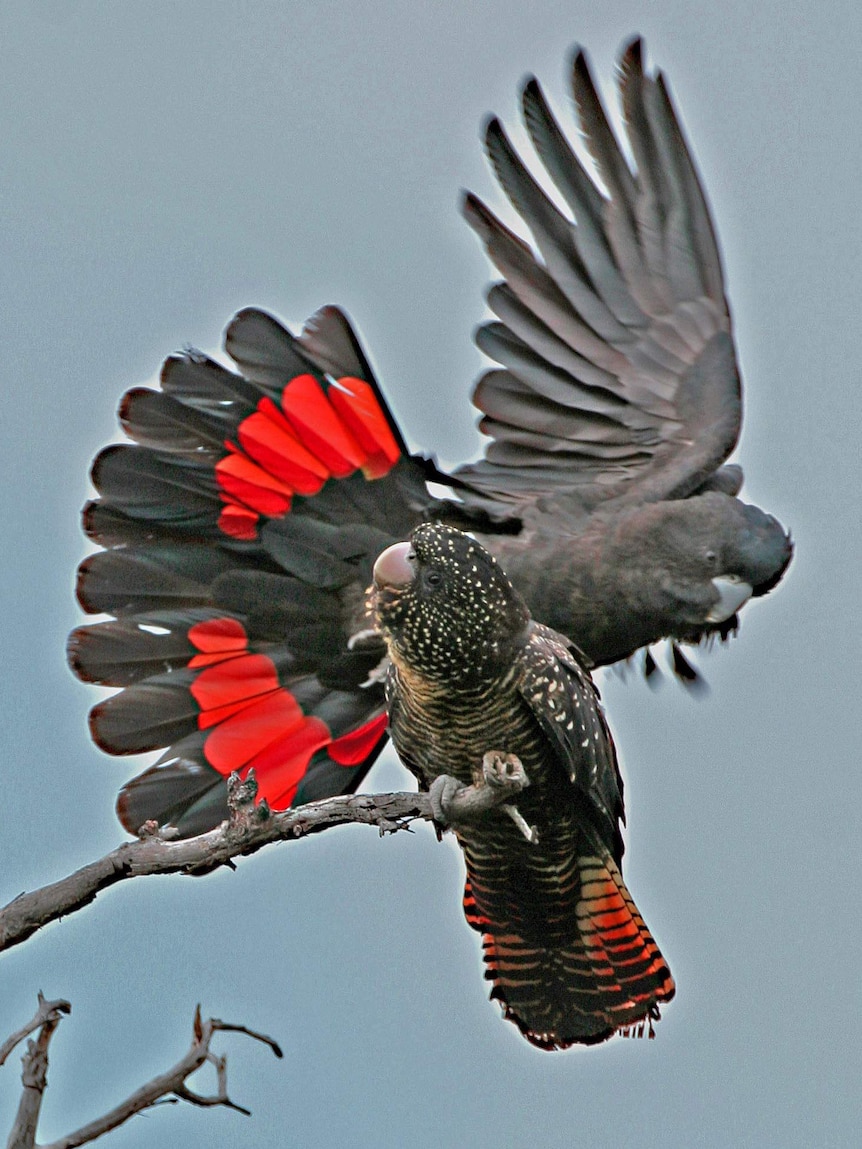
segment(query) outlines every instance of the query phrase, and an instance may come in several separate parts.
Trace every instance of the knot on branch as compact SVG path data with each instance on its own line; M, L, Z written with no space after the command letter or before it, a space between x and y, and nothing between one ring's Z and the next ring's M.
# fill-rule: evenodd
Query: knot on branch
M47 1084L48 1055L47 1044L49 1034L43 1037L41 1033L39 1038L27 1040L26 1053L22 1060L22 1083L26 1089L34 1089L40 1093L44 1091Z

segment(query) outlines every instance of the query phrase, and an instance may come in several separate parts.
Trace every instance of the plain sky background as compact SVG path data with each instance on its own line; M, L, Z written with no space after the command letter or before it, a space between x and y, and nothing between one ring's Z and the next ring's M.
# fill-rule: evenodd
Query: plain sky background
M354 316L410 443L456 463L478 450L468 391L483 362L471 342L490 269L456 207L462 185L502 205L481 153L479 125L491 109L513 125L522 75L537 72L561 115L570 116L565 74L571 43L583 42L606 86L623 39L645 34L650 60L666 70L709 192L723 250L746 391L745 495L791 526L799 551L783 587L746 610L740 636L728 647L698 657L712 692L696 701L670 680L659 691L604 675L603 692L628 781L627 881L676 974L678 992L652 1042L617 1040L599 1048L547 1055L529 1047L486 1000L477 939L460 914L461 859L427 827L380 841L369 828L347 827L240 861L237 873L131 881L0 958L0 1037L32 1015L37 989L74 1002L53 1043L41 1138L50 1141L96 1115L178 1058L188 1045L193 1008L268 1031L285 1046L284 1062L239 1037L226 1039L232 1095L255 1116L168 1105L110 1135L114 1149L160 1146L533 1148L841 1147L854 1144L860 1125L860 801L858 749L860 454L860 13L853 1L467 2L39 2L0 4L3 691L0 903L104 854L122 838L112 810L118 785L142 764L109 759L89 744L84 716L95 695L66 671L63 642L79 617L73 598L74 568L87 549L78 525L90 458L113 434L121 391L151 377L166 354L189 343L213 350L234 310L259 304L297 325L322 303L339 302ZM0 1073L0 1136L6 1138L18 1089L18 1053ZM407 775L389 755L369 779L373 789L407 789Z

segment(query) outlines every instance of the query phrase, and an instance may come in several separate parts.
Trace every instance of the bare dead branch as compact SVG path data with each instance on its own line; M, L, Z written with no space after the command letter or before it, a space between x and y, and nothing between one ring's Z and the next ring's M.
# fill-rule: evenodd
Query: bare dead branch
M238 1032L267 1045L278 1058L283 1056L279 1045L271 1038L246 1027L223 1022L214 1018L202 1020L199 1005L195 1011L192 1042L188 1053L165 1073L152 1079L109 1112L61 1139L38 1149L73 1149L94 1140L122 1124L134 1115L166 1102L186 1101L201 1107L223 1106L249 1116L250 1111L232 1101L227 1092L227 1062L225 1056L217 1057L209 1048L216 1032ZM69 1012L69 1002L46 1003L40 993L37 1015L41 1027L38 1039L29 1042L22 1077L24 1088L15 1121L6 1149L34 1149L41 1102L46 1083L48 1043L63 1014ZM188 1079L206 1063L213 1065L216 1073L216 1091L210 1095L197 1093L188 1086ZM19 1042L24 1034L22 1030L16 1037Z
M139 876L175 873L202 875L232 863L232 859L252 853L273 842L296 839L330 826L348 823L374 824L382 835L404 828L416 818L432 818L427 796L418 794L352 795L327 799L278 813L271 812L265 804L255 806L247 784L235 784L231 789L231 817L213 830L193 838L169 841L154 828L136 841L124 843L111 852L58 881L16 897L0 911L0 952L19 944L48 923L91 904L99 892L122 881Z
M0 910L0 952L21 943L45 925L89 905L101 891L124 880L145 875L177 873L200 876L224 866L233 866L233 858L251 854L273 842L296 839L332 826L354 823L376 826L381 836L408 828L414 820L434 821L427 793L397 793L339 796L274 813L263 803L255 805L256 784L252 772L244 783L234 774L228 780L229 819L215 829L193 838L171 840L160 834L156 826L147 827L139 840L122 844L113 851L60 880L30 892L22 893ZM476 812L502 805L511 792L479 782L463 790L459 800L467 806L475 799Z
M48 1003L39 992L39 1007L30 1027L13 1035L3 1047L9 1052L25 1034L39 1027L37 1039L28 1041L26 1053L22 1059L22 1077L23 1089L16 1116L7 1143L7 1149L34 1149L38 1123L44 1091L47 1083L48 1057L48 1047L52 1036L64 1013L68 1013L71 1008L68 1002L62 1001Z
M273 842L293 839L336 825L351 823L375 825L381 835L406 828L416 819L434 821L428 794L398 793L334 797L276 814L263 803L255 805L256 785L252 773L244 783L234 774L228 780L229 818L216 829L192 839L170 840L148 825L138 841L123 844L103 858L50 885L18 897L0 911L0 951L24 941L44 925L91 903L100 891L125 879L148 874L182 873L201 876ZM232 1101L227 1092L227 1058L214 1055L209 1048L214 1032L239 1032L269 1046L278 1058L283 1055L275 1040L242 1026L211 1019L202 1022L198 1006L193 1025L191 1050L170 1070L147 1083L109 1113L64 1138L39 1149L73 1149L96 1139L145 1109L173 1101L184 1101L202 1107L222 1106L248 1115L249 1111ZM29 1042L24 1060L24 1090L7 1149L33 1149L47 1070L47 1047L56 1025L72 1007L64 1000L49 1002L39 993L39 1007L34 1018L0 1045L0 1065L23 1038L39 1028L39 1038ZM460 814L476 818L511 798L512 786L492 785L478 777L474 785L460 788L455 800ZM216 1072L216 1092L208 1095L195 1092L186 1080L207 1062Z
M282 1051L273 1039L241 1026L232 1025L213 1018L201 1021L199 1005L195 1013L192 1043L186 1055L165 1073L152 1079L108 1113L65 1137L40 1149L73 1149L92 1141L122 1124L134 1115L172 1098L183 1100L202 1107L222 1106L250 1116L250 1111L232 1101L227 1094L226 1057L217 1058L209 1049L214 1034L220 1031L241 1032L269 1046L278 1057L282 1057ZM217 1074L217 1091L211 1095L199 1094L189 1088L186 1080L207 1062L215 1066Z

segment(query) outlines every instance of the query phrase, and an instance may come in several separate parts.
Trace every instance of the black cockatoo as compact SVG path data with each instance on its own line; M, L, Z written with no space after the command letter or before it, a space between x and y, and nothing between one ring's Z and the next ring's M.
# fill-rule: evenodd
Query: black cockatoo
M467 866L464 906L468 922L483 934L486 973L506 1014L532 1043L549 1050L604 1041L620 1029L651 1027L660 1006L674 995L674 980L621 878L623 795L613 742L588 673L580 664L578 650L566 637L536 622L494 558L471 537L443 524L425 523L414 530L408 543L394 544L379 557L374 568L374 608L390 657L386 688L390 734L401 759L428 790L438 818L453 823ZM461 789L476 786L499 790L508 800L476 815L458 817L451 812Z
M237 374L196 352L169 357L158 390L133 388L123 399L119 417L132 444L109 446L98 455L91 474L99 495L84 510L85 532L101 548L79 568L78 596L85 610L115 617L73 632L69 658L80 678L123 689L93 709L90 726L97 744L115 755L165 749L157 765L123 787L117 810L132 833L150 819L190 835L216 824L226 813L225 775L255 767L261 793L275 808L355 789L385 743L384 644L368 613L365 594L376 554L424 520L439 519L472 531L501 562L536 617L573 639L595 665L616 662L665 637L685 643L732 632L742 603L773 588L791 558L791 541L774 518L736 498L742 472L725 464L740 429L740 390L718 250L700 183L662 78L645 73L639 40L622 54L620 82L633 170L612 134L582 52L573 61L573 95L598 177L586 173L532 79L523 88L524 113L537 153L567 207L561 211L532 178L495 119L487 125L486 147L500 182L532 234L535 250L504 227L479 200L468 194L463 210L503 277L487 298L498 319L479 328L478 343L499 365L480 379L474 396L489 442L482 460L443 475L429 459L409 452L348 319L333 306L318 311L297 338L263 311L242 310L226 329L226 348ZM453 497L437 498L428 482L446 483Z

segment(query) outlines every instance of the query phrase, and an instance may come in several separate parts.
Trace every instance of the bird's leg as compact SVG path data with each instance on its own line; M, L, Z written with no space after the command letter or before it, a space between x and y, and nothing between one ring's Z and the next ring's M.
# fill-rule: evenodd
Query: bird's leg
M430 784L429 795L434 819L438 824L451 827L475 821L488 811L499 806L506 811L529 841L537 841L536 829L529 827L516 807L509 800L530 784L526 772L517 756L498 751L488 751L483 757L481 768L474 771L474 784L465 786L455 776L440 775Z
M467 793L474 791L476 787L468 787L453 776L444 774L434 779L429 788L429 797L434 821L443 826L452 826L465 819L464 805Z

